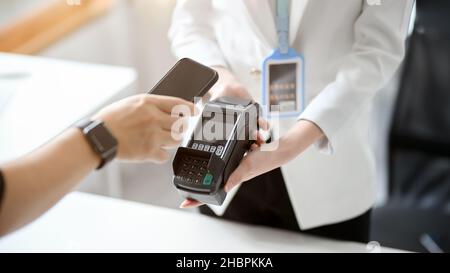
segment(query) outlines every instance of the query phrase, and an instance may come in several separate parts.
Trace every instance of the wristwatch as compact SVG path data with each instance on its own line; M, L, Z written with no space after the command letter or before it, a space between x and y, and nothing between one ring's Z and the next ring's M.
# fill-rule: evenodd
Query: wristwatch
M115 158L117 151L118 144L117 140L103 122L99 120L92 120L87 119L79 121L75 125L75 127L79 128L82 132L86 138L89 144L95 153L100 156L101 160L100 164L96 169L100 169Z

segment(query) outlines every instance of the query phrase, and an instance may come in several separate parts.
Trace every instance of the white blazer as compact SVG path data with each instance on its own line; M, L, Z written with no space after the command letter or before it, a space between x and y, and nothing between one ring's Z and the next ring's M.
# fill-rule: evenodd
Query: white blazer
M337 1L333 0L292 0L290 22L290 41L292 47L305 56L306 86L305 91L307 107L299 118L312 121L320 127L326 136L282 168L283 174L292 204L301 229L307 229L348 220L365 212L374 204L374 193L375 169L373 153L368 144L370 129L369 119L374 94L384 86L393 76L404 56L406 36L414 0L382 0L378 6L376 1L354 0ZM210 66L223 66L229 68L248 89L256 100L261 102L261 80L255 69L260 69L263 61L277 45L275 22L268 0L178 0L173 16L171 28L169 32L173 51L177 57L189 57ZM280 122L281 134L287 131L298 119L294 118ZM219 214L224 211L232 196L228 199L223 206L214 210Z

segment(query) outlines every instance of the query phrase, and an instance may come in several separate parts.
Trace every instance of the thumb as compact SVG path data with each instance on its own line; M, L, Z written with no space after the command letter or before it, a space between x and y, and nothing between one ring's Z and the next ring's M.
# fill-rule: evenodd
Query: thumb
M230 176L228 179L228 180L225 185L225 191L228 192L233 188L243 182L244 175L246 171L246 169L244 166L247 164L241 164L245 162L242 162L241 163L236 169ZM244 157L244 159L243 161L246 159Z

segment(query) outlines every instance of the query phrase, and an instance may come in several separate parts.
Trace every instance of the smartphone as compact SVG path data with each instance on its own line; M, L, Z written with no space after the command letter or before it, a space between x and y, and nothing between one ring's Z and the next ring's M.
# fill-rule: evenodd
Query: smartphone
M148 93L151 94L178 97L190 101L194 101L194 97L203 97L218 80L218 72L189 58L183 58L176 63L166 74Z

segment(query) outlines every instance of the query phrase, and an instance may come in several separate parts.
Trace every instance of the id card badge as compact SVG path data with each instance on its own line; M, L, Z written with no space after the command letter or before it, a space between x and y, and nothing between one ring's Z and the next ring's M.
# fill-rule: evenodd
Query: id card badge
M270 118L272 113L277 112L277 116L281 118L285 118L297 116L303 111L305 103L304 84L304 58L296 52L293 48L289 48L288 52L283 54L277 48L263 63L262 76L262 97L265 113Z

